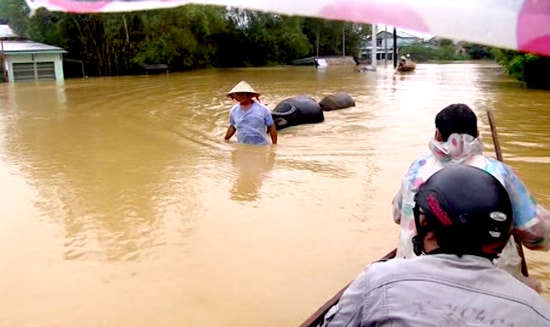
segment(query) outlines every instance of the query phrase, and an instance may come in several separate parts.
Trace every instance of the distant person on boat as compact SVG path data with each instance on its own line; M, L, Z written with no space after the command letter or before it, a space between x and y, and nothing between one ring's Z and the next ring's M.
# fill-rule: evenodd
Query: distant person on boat
M277 144L277 131L270 110L259 101L260 94L253 89L246 81L241 81L226 95L239 103L230 108L229 126L224 138L227 142L237 132L237 138L239 143L248 144L268 144L266 133L266 127L271 139L272 144Z
M401 68L405 67L405 66L407 62L407 58L405 56L401 56L400 58L399 65Z
M410 54L405 55L407 56L401 56L398 64L395 70L395 73L400 72L406 72L415 70L416 66L416 65L410 58Z
M514 211L514 232L528 249L547 251L550 247L550 212L538 204L519 178L509 166L493 158L483 155L484 146L480 139L477 124L477 118L474 112L465 104L452 104L440 111L435 118L435 134L429 145L430 152L420 157L412 163L402 182L401 188L392 201L394 221L400 225L400 234L396 257L410 258L415 256L411 241L416 232L413 213L414 203L414 197L422 183L439 170L446 166L465 164L481 168L495 176L506 188L510 195ZM541 291L542 286L538 281L526 277L521 274L521 266L522 260L517 250L515 242L512 238L498 262L499 266L503 268L536 290Z
M418 232L413 240L415 253L422 256L410 259L395 259L370 264L346 289L338 302L325 314L324 327L394 326L550 326L550 307L540 295L497 266L493 262L510 238L513 222L513 207L507 192L499 180L481 169L466 165L454 165L442 169L430 177L419 189L414 199L414 223Z

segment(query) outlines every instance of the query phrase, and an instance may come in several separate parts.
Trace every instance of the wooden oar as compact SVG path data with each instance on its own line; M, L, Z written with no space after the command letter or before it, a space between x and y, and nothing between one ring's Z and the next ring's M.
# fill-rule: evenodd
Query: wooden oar
M493 115L491 110L487 110L487 114L489 123L491 130L493 142L497 159L503 163L503 159L499 141ZM515 234L514 236L514 240L516 244L517 250L522 259L521 266L521 271L524 276L528 278L528 269L521 241L519 239Z

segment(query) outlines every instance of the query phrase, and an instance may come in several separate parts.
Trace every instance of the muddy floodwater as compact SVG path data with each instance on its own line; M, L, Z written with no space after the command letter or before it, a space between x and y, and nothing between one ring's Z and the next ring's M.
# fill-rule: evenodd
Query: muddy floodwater
M312 67L287 67L198 71L165 75L75 79L59 84L53 82L0 84L0 265L0 326L116 326L120 327L179 326L231 327L296 326L368 264L396 247L399 228L391 218L391 200L412 160L428 150L427 144L434 131L434 115L449 103L464 102L478 113L480 130L488 155L494 152L485 111L493 110L504 158L519 174L539 202L550 208L550 92L527 90L506 75L495 63L419 64L413 73L395 76L391 67L380 66L377 72L357 73L353 67L329 67L320 71ZM243 78L263 94L261 100L271 108L285 98L305 93L317 99L343 90L356 100L356 107L325 113L325 122L280 130L278 146L246 146L223 142L231 102L224 94ZM550 254L527 251L530 274L545 283L545 299L550 300Z

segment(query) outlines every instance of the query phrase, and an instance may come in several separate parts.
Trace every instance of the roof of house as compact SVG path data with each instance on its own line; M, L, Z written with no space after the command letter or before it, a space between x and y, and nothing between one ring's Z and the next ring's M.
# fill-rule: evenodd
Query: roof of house
M398 30L396 30L396 34L398 38L410 38L419 39L420 37L414 35ZM377 36L382 35L389 35L393 36L393 32L391 31L382 31L384 30L377 32Z
M4 52L7 54L14 53L35 53L39 52L60 53L67 53L67 51L59 47L31 41L27 40L4 40L2 43Z
M396 32L397 36L399 36L403 38L417 38L417 39L421 37L416 36L400 30L397 30Z
M0 39L15 38L19 37L18 36L9 26L9 25L4 24L0 24Z
M0 24L0 40L2 40L2 48L7 54L12 53L35 53L39 52L58 53L66 53L67 51L61 48L54 46L45 44L23 39L18 36L9 26L10 25Z

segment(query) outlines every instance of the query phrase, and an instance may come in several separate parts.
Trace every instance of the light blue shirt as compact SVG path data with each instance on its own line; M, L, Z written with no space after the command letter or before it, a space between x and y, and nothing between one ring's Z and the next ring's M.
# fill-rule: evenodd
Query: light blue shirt
M273 125L274 123L270 110L265 106L255 101L254 101L250 108L245 111L241 108L240 104L233 106L230 112L230 125L236 129L239 143L248 144L267 144L268 142L266 136L266 128Z

